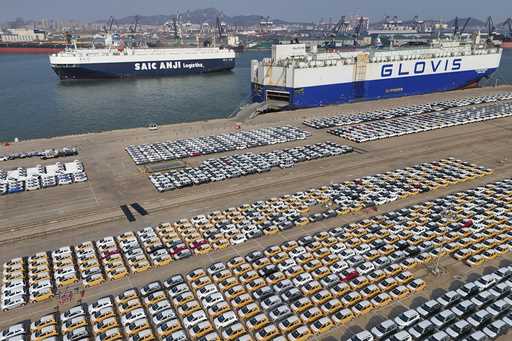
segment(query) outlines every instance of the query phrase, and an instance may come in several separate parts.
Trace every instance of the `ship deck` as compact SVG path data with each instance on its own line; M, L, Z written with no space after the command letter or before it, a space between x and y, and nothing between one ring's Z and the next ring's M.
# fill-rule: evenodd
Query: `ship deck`
M329 134L324 130L315 130L301 125L304 119L326 116L338 113L350 113L464 97L512 91L512 85L495 88L472 89L443 93L268 114L241 123L242 130L281 125L293 125L312 132L312 137L303 141L254 148L247 151L258 152L315 143L328 140L354 146L356 152L339 158L330 158L301 163L292 168L163 193L158 193L148 179L143 167L136 166L124 149L129 144L149 143L195 136L213 135L236 130L237 119L223 119L161 126L156 132L143 128L25 141L0 148L0 154L77 145L80 152L77 158L84 162L89 182L31 192L0 196L0 263L13 257L29 255L58 247L95 239L178 219L330 183L337 182L451 156L495 169L494 175L385 205L380 211L386 211L492 181L512 176L512 118L505 118L361 144L356 144ZM131 287L142 285L154 279L165 279L172 273L183 273L197 267L238 254L334 226L366 217L369 213L360 213L313 224L307 230L293 229L271 236L265 236L225 250L202 256L195 256L194 261L182 261L119 281L110 282L85 293L85 302ZM42 303L33 307L0 313L0 328L27 318L36 317L53 310L55 303ZM329 335L350 335L350 329L371 324L371 319L397 308L393 306L358 320L349 328L335 329ZM449 273L436 281L436 286L447 288L452 284L454 276L465 275L468 268L455 265L446 264ZM119 206L138 202L150 213L146 217L135 213L136 221L128 223ZM53 160L43 161L34 158L2 162L0 166L7 169L56 162ZM187 165L196 165L206 158L219 156L218 154L183 160ZM68 161L74 158L62 158L55 161ZM488 265L503 263L502 259ZM512 261L510 253L506 261Z

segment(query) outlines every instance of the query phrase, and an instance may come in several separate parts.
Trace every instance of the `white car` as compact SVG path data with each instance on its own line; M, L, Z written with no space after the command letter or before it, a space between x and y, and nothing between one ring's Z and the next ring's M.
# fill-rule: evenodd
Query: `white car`
M190 315L183 319L183 326L187 329L189 329L201 322L207 320L207 318L205 312L201 310L197 310L199 311L196 311Z
M233 245L238 245L243 243L247 241L247 238L242 234L238 234L230 239L230 243Z
M233 311L228 311L219 316L214 320L214 324L217 330L220 330L230 325L238 320L237 317Z
M146 315L143 308L139 308L134 310L133 310L121 317L121 322L123 326L126 326L131 323L138 320L146 317Z
M14 296L7 298L3 298L1 306L3 311L6 311L14 309L22 306L25 305L26 301L24 295L17 295L19 296Z
M88 313L91 314L104 308L111 307L112 307L112 301L110 297L103 297L105 298L101 298L95 302L91 304L89 304L88 309Z
M402 329L410 326L420 319L420 315L413 309L410 309L397 316L394 320L395 323Z
M24 335L26 333L23 325L22 323L11 326L0 333L0 339L1 341L10 339L20 335Z
M62 323L75 317L85 315L85 312L82 306L75 306L68 310L68 311L61 313L60 318L60 319Z

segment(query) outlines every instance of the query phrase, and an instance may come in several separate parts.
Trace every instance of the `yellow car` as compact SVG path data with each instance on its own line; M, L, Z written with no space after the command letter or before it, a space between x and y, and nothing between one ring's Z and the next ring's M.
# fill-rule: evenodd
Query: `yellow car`
M191 283L191 285L192 289L197 290L201 289L202 288L207 285L212 283L211 279L207 276L204 276L197 279Z
M240 319L245 321L251 318L261 312L259 305L255 303L249 303L241 308L238 312Z
M381 292L378 286L374 284L370 284L364 288L361 292L363 299L368 300L370 300Z
M251 292L253 292L259 289L264 287L267 284L263 278L257 278L249 282L245 287Z
M312 307L303 312L300 316L301 321L302 320L304 324L308 324L313 322L323 317L323 314L321 310L317 307Z
M352 291L345 295L341 300L342 303L344 307L350 307L362 300L362 296L359 292L355 291Z
M326 317L322 317L314 322L310 325L310 328L314 334L320 334L325 333L335 326L334 325L334 324L330 318Z
M58 335L57 330L55 325L49 325L39 330L33 334L32 335L31 340L37 341L41 341L52 337L56 337Z
M291 304L291 309L295 314L299 314L303 312L312 307L313 307L313 303L311 301L309 297L305 296L295 301Z
M246 293L236 297L231 301L232 306L237 309L239 309L251 303L254 303L254 301L250 295Z
M126 269L124 268L118 268L111 272L108 272L107 275L111 280L119 280L124 278L128 276L128 273Z
M305 296L311 296L318 292L318 291L322 290L322 286L318 281L312 280L314 281L311 281L302 286L300 289Z
M302 325L302 322L299 317L295 315L292 315L279 322L278 327L281 332L281 333L285 334L293 330Z
M314 304L318 306L323 304L333 298L331 292L325 289L323 289L313 295L311 299L313 303Z
M221 301L208 309L208 316L212 317L213 319L221 315L226 312L230 311L231 309L227 302L223 301ZM242 310L247 307L247 306L240 309Z
M348 323L355 318L355 316L351 309L346 308L340 310L333 314L331 318L333 322L337 325L344 325Z
M240 256L237 256L231 259L227 262L227 265L229 269L233 269L246 262L244 258Z
M328 316L333 314L337 311L341 309L343 306L339 298L333 298L321 305L320 308L324 314L324 315Z
M419 292L425 289L426 285L426 283L424 280L420 279L414 279L408 284L407 285L408 290L412 293Z
M132 272L137 273L139 273L147 271L151 268L150 263L146 261L144 262L138 262L132 265L131 268Z
M69 333L70 332L76 329L84 326L88 324L87 323L86 319L82 316L83 317L76 317L66 321L67 322L62 323L61 329L63 334Z
M219 289L224 293L230 289L240 284L238 280L234 277L228 277L220 282L218 285Z
M368 279L366 276L358 276L349 282L349 284L353 290L358 290L364 287L369 284L369 280Z
M245 326L241 323L235 323L223 329L221 336L222 340L227 341L231 341L238 340L242 335L246 333Z
M253 332L258 330L264 327L270 323L269 319L264 313L260 313L253 317L248 320L246 324L249 331Z
M388 293L384 292L379 294L371 300L372 305L376 308L384 307L385 306L389 304L393 301L391 297Z
M212 275L213 281L215 284L219 283L228 278L232 276L232 274L230 270L226 269L218 272Z
M473 267L479 266L483 264L485 262L485 258L481 255L477 254L475 255L474 255L465 260L465 263L470 266Z
M406 286L402 285L399 285L390 291L390 295L393 300L398 301L396 300L401 300L405 298L410 295L410 291L409 290Z
M114 316L104 320L93 325L93 331L95 335L99 335L99 334L103 333L109 329L116 327L118 327L118 325L117 321Z
M303 325L297 328L291 332L287 334L287 339L291 341L305 341L307 340L313 335L311 331L307 326Z
M266 281L268 285L273 285L285 279L286 279L286 275L282 272L278 271L266 277ZM257 276L258 278L258 275Z
M201 309L199 302L195 301L191 301L179 307L178 308L178 314L183 318L184 318Z
M343 282L339 282L341 283L337 283L334 287L333 286L330 290L334 297L341 297L343 296L351 290L350 286L347 283Z
M359 316L363 315L373 310L373 306L370 301L366 300L362 300L356 304L351 308L353 312L356 317Z
M278 233L279 231L278 227L274 225L270 225L272 226L268 226L263 229L263 233L266 235L272 235Z
M273 339L278 336L279 336L280 333L277 327L273 324L269 324L261 329L255 333L255 337L257 341L269 341Z
M29 301L32 303L45 301L50 299L55 296L54 295L51 288L46 288L32 293L31 292Z
M211 324L207 319L206 321L204 321L200 322L192 327L189 331L190 335L193 340L199 339L199 338L212 332L213 328Z
M253 270L252 266L246 263L243 263L236 267L232 270L235 275L237 276L241 276L248 272L249 271Z

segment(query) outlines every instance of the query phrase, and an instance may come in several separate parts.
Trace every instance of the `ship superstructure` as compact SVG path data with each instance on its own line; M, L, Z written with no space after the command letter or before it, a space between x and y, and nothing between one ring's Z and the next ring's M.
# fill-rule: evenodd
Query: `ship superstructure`
M424 47L402 48L359 49L354 51L335 51L317 52L314 47L311 52L307 52L305 44L274 45L272 49L272 57L260 61L252 60L251 67L252 101L257 102L275 100L287 102L289 108L303 108L365 100L420 94L457 89L475 85L481 78L490 76L499 66L502 50L498 47L479 40L479 35L475 34L471 41L439 40L432 40L429 45Z

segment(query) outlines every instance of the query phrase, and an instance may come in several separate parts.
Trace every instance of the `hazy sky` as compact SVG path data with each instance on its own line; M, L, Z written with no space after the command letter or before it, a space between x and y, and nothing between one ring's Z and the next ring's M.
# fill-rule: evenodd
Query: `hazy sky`
M411 18L415 15L425 18L447 18L471 16L482 18L492 15L496 21L512 15L512 0L356 0L352 1L336 0L188 0L48 0L0 0L0 21L12 20L17 17L22 17L26 19L49 18L61 19L65 18L82 20L86 21L107 18L111 15L117 17L137 14L146 15L174 13L178 10L183 10L210 7L215 7L223 11L228 15L245 14L259 14L294 21L316 21L321 18L338 17L342 15L361 14L368 15L372 18L382 18L386 15L397 15L403 18Z

